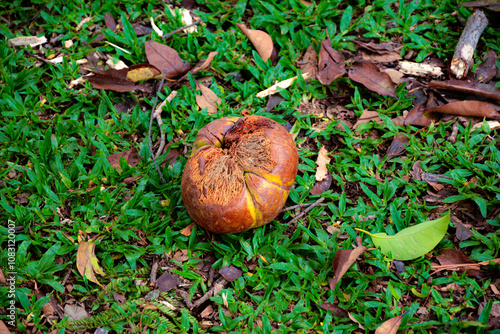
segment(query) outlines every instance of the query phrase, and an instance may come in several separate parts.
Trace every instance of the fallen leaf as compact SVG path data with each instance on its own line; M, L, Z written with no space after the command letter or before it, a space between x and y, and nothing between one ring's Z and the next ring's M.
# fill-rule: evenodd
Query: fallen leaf
M214 51L216 52L210 52L207 57L206 59L203 59L198 62L193 69L192 69L187 73L177 80L177 82L179 82L185 79L188 75L188 73L194 74L200 71L204 70L209 67L213 59L218 53L218 51Z
M122 169L119 165L119 160L123 157L130 166L133 167L137 166L140 160L140 157L138 152L136 148L135 147L133 148L128 150L113 154L108 156L107 159L111 166L116 169Z
M151 34L152 32L152 28L149 28L139 24L134 24L133 27L134 31L137 36L137 37Z
M399 135L395 135L393 141L387 151L388 159L389 160L393 158L403 154L406 150L406 147L409 142L409 138L404 134L397 134Z
M217 107L217 105L221 103L221 98L217 96L214 92L207 87L197 82L197 89L201 91L201 95L196 95L196 101L201 110L202 109L206 107L208 108L208 114L213 114L217 112L218 105Z
M471 264L475 264L475 261L474 261L461 252L457 250L453 249L444 249L435 257L441 265L450 265ZM479 270L475 269L467 269L466 276L479 276ZM458 270L458 273L460 274L465 270Z
M424 222L404 229L394 235L390 236L385 233L377 233L373 234L361 229L355 228L357 230L370 235L375 246L381 248L381 253L387 256L391 254L393 259L402 261L415 259L431 251L443 238L447 230L450 220L450 211L446 215L438 219Z
M375 111L364 110L363 113L354 125L352 129L357 129L361 124L365 123L369 123L370 121L374 121L379 124L383 124L382 120L379 116L379 112Z
M426 127L434 123L438 122L441 116L439 113L433 112L429 112L428 109L438 106L433 93L431 92L427 101L416 105L412 108L406 117L404 121L404 125L410 125Z
M272 39L269 34L265 32L260 30L256 30L248 29L245 24L239 23L234 24L246 35L257 51L259 55L265 63L269 58L274 63L277 59L277 55L274 47Z
M334 304L330 303L325 303L323 304L318 304L318 307L328 311L332 311L332 315L342 318L347 318L348 316L348 312L342 308Z
M243 272L239 269L231 265L231 266L221 268L219 271L219 274L223 276L226 280L230 282L234 281L239 278L242 274Z
M388 320L383 323L376 329L375 334L396 334L398 330L404 314L399 315L399 316L392 318Z
M76 305L74 304L66 304L64 308L64 316L68 316L68 320L71 321L82 320L80 319L88 318L88 315L84 308Z
M7 281L4 274L3 273L2 269L0 267L0 284L6 284L7 282Z
M42 311L44 315L44 316L49 317L55 314L56 312L54 308L49 301L42 306ZM46 296L37 288L36 287L34 291L37 299L38 300Z
M163 167L168 163L169 166L173 166L175 164L177 157L181 155L181 151L177 148L170 148L170 150L165 158L165 159L160 165ZM170 142L165 148L165 152L168 150L171 144Z
M275 107L277 106L282 102L286 100L280 95L273 94L272 96L271 94L266 105L266 112L269 112Z
M334 290L338 282L343 276L354 262L366 251L366 247L362 246L356 248L352 250L339 249L336 253L333 262L334 278L330 279L330 289Z
M268 88L267 89L256 94L256 97L260 98L263 97L273 94L277 93L279 90L278 88L285 89L292 85L292 84L297 78L297 76L294 76L294 77L284 80ZM309 78L310 77L308 73L305 73L301 76L305 79Z
M481 101L471 100L464 101L451 102L444 105L428 109L426 112L435 112L454 115L485 118L500 119L500 114L496 108L490 103L485 102Z
M112 292L114 293L112 294L115 301L120 305L124 304L126 301L126 299L124 295L116 292Z
M322 146L319 151L317 161L316 160L317 168L315 177L317 181L321 181L327 177L328 173L328 169L326 165L330 163L331 159L331 158L328 157L328 151Z
M193 223L190 224L183 229L181 230L181 234L185 236L190 236L192 231L195 224Z
M114 91L119 92L125 92L138 90L149 93L152 92L152 88L149 86L141 84L137 84L127 79L128 69L114 70L116 69L109 69L99 73L87 77L87 81L91 83L94 88L98 89L102 89Z
M315 80L317 77L317 72L318 56L312 44L310 44L303 56L299 65L299 69L300 68L302 73L308 73L311 80Z
M313 195L317 195L321 194L329 189L333 180L332 174L329 170L326 176L323 180L319 181L317 181L313 187L310 192Z
M483 58L483 62L479 65L475 73L475 77L479 82L486 83L495 77L497 70L496 62L498 58L494 50L490 49L487 56L485 57L486 59Z
M170 273L166 271L157 279L155 287L160 291L163 292L167 292L176 287L179 283L179 276L174 274L170 274Z
M111 13L107 13L105 16L105 24L108 29L113 30L115 29L117 24L116 21Z
M403 73L397 70L393 69L384 69L383 71L389 75L391 79L394 84L399 84L401 80L401 79L404 75Z
M348 75L350 79L356 82L363 84L367 88L381 95L385 95L390 96L397 98L394 85L390 77L387 73L381 71L378 67L371 63L367 61L357 61L352 64L349 70Z
M210 314L211 316L214 312L214 310L212 306L212 305L208 305L200 314L200 317L205 318L210 318Z
M462 6L467 7L481 7L494 11L500 11L500 3L496 0L478 0L480 1L475 1L464 3L462 3Z
M500 122L496 121L488 121L485 123L487 123L491 130L493 130L500 129ZM471 131L474 131L484 126L483 122L482 122L474 125L473 126L471 129Z
M0 333L5 334L11 334L11 332L7 327L3 321L4 320L0 320Z
M491 99L495 101L500 102L500 88L487 84L470 82L465 80L449 80L447 81L432 81L427 84L428 88L445 90L458 92L468 94L470 94L475 97L483 97Z
M149 63L153 65L160 70L162 76L166 69L166 78L176 78L181 76L188 72L191 68L191 66L188 62L184 62L180 57L177 51L170 47L166 45L153 41L145 41L145 52Z
M356 40L353 42L362 48L378 54L389 54L401 48L396 48L394 44L395 43L389 42L380 44L376 44L371 41L368 43L363 42Z
M33 36L21 36L19 37L13 38L9 40L8 41L8 45L11 46L29 46L33 47L47 43L47 38L44 36L39 37Z
M454 222L454 224L456 228L456 233L457 239L461 240L459 241L464 241L468 239L474 235L472 231L467 227L461 223L459 222Z
M178 251L174 254L173 259L181 264L189 259L188 251L187 249L183 249Z
M357 324L360 329L364 330L364 328L358 320L352 316L352 315L349 311L348 316L351 320Z
M77 253L77 268L79 272L82 276L86 276L88 280L97 284L105 289L102 285L96 278L95 273L105 277L105 273L99 265L97 257L95 255L95 244L90 242L80 242ZM66 312L66 306L65 309Z
M375 63L392 63L401 60L402 58L398 52L393 52L386 54L382 54L370 53L363 51L361 51L361 59Z
M149 64L138 64L129 68L128 72L127 73L127 79L131 81L136 82L143 80L147 80L160 77L162 76L161 72L154 66Z
M324 85L329 85L335 80L342 76L346 73L345 66L345 57L336 50L332 48L330 40L322 40L321 43L321 47L319 55L318 68L318 72L317 77L320 82Z

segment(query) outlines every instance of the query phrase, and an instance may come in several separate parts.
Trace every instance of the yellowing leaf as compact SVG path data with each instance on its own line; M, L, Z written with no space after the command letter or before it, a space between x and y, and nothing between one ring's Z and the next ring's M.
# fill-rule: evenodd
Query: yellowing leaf
M77 253L77 268L79 272L82 276L86 276L88 280L95 283L104 288L99 282L94 274L96 273L104 277L105 273L101 267L99 266L97 257L95 255L95 244L90 242L80 242L79 247Z
M372 234L366 231L357 228L355 229L370 235L375 246L381 248L381 252L385 255L392 254L392 258L396 260L411 260L426 254L434 248L443 238L447 230L450 220L450 211L444 216L435 220L429 221L403 229L393 236L389 236L385 233L380 233Z
M317 165L316 176L315 176L317 181L321 181L325 179L328 174L328 170L326 165L331 162L331 158L328 157L328 151L323 147L321 147L318 156L316 163Z
M151 79L161 75L160 71L154 66L149 64L139 64L132 66L127 73L127 79L134 82L138 82L138 81Z

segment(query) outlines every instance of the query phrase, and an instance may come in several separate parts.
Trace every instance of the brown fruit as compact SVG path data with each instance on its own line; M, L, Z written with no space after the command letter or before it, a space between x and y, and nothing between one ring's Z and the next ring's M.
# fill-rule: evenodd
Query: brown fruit
M298 167L298 152L292 137L284 127L269 118L254 115L245 117L225 117L209 123L199 131L195 140L192 154L186 164L182 179L181 190L183 200L190 215L198 225L212 232L224 234L240 232L263 225L271 221L278 215L285 203L296 176Z

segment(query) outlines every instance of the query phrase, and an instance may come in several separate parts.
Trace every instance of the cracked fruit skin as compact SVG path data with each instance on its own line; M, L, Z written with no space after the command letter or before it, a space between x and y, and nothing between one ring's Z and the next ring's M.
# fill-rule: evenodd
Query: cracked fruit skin
M190 215L198 225L212 232L223 234L236 233L261 226L271 221L278 215L285 203L296 176L298 168L298 152L292 137L284 127L269 118L254 115L243 117L226 117L211 122L199 131L195 140L191 157L187 161L181 184L182 199Z

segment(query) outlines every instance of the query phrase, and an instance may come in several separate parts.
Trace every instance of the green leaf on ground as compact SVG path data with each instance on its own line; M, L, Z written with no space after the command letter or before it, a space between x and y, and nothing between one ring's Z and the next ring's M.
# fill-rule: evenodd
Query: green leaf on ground
M392 254L393 259L398 260L411 260L420 257L433 249L443 238L447 230L450 220L450 211L446 215L438 219L426 222L406 228L391 237L385 233L377 233L373 234L360 229L355 229L371 236L373 242L376 247L380 247L383 254L386 255Z

